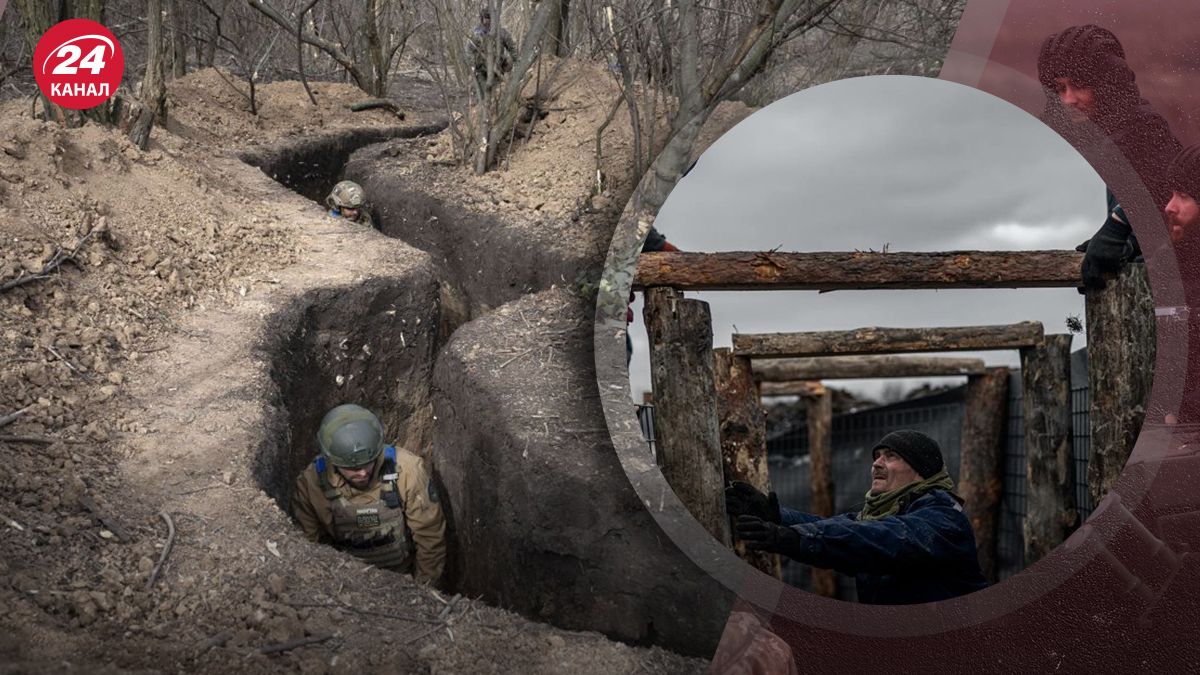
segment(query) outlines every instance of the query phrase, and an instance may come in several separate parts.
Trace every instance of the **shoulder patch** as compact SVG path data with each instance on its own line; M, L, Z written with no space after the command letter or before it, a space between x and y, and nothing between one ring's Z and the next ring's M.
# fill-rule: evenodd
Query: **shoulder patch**
M439 492L433 479L429 478L427 486L427 490L429 498L432 503L438 503L440 498Z

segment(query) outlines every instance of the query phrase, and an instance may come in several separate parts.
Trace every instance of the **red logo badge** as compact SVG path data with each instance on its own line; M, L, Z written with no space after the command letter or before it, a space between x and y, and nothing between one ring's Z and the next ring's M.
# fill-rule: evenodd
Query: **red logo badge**
M67 109L80 110L94 107L104 102L115 93L123 75L124 63L122 50L114 35L101 24L87 19L72 19L53 25L40 39L33 55L33 69L36 80L43 94L52 102Z

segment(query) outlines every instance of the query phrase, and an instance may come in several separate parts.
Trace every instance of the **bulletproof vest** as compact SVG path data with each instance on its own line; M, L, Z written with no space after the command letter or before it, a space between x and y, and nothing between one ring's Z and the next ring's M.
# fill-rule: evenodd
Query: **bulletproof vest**
M336 470L327 464L323 456L314 460L318 480L325 496L330 501L334 546L351 554L367 563L383 568L402 567L410 558L412 551L404 510L397 483L397 472L394 446L385 448L385 458L382 468L380 492L377 499L363 493L348 499L332 486L328 472Z

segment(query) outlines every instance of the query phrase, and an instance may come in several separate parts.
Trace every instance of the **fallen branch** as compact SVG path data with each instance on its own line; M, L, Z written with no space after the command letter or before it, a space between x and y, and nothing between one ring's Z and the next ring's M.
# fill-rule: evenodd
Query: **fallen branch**
M78 499L80 505L92 515L94 520L102 527L113 533L114 537L121 543L127 543L130 539L128 533L117 523L100 510L92 498L89 495L85 494Z
M210 637L200 644L197 650L196 657L197 658L213 648L222 646L232 638L232 631L222 631Z
M96 230L92 229L82 238L70 252L65 251L62 247L58 247L50 260L45 263L39 273L29 274L24 272L19 276L0 285L0 292L6 291L19 286L49 277L51 272L55 271L64 261L76 262L75 257L79 251L92 237Z
M4 416L0 417L0 428L6 426L14 421L29 409L28 405L27 407L15 411Z
M279 644L263 646L258 651L262 654L268 654L284 652L299 647L324 642L333 638L333 635L324 635L322 636L312 636L298 639Z
M288 602L289 606L296 607L325 608L345 611L362 615L383 617L407 622L429 624L441 623L441 620L368 609L364 609L342 604L333 603L301 602Z
M166 544L158 562L153 569L146 586L147 591L151 590L155 583L173 547L176 534L175 526L169 514L165 511L161 511L159 515L166 523L168 527L168 535Z
M532 352L536 348L531 348L526 350L507 360L498 366L498 370L504 368L511 363L524 356Z
M376 109L382 109L387 110L397 115L401 120L405 119L405 114L399 110L398 106L394 102L384 99L373 99L352 104L348 108L353 112L358 112Z
M58 359L68 366L70 370L86 380L91 380L90 376L85 373L68 359L52 347L47 345L45 349Z
M66 444L83 445L87 444L87 441L39 436L0 436L0 442L15 443L24 443L50 445L60 442Z
M439 622L437 625L405 641L402 645L408 645L430 635L448 626L443 622Z

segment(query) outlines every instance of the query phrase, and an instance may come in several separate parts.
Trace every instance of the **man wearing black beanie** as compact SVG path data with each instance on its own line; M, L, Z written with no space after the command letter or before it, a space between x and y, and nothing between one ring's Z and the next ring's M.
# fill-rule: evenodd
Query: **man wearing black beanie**
M888 433L874 446L870 488L862 510L826 518L779 507L775 494L765 495L746 483L736 482L726 490L727 512L737 517L737 534L749 548L779 553L806 564L855 576L859 602L870 604L911 604L944 600L982 589L987 585L978 562L974 534L946 469L939 445L927 435L910 429Z

